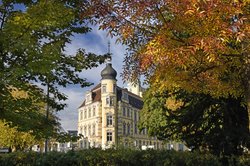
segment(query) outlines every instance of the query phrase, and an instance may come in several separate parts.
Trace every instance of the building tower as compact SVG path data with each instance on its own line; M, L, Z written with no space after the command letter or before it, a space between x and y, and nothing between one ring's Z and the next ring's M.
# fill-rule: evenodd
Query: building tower
M117 104L116 89L116 85L117 79L116 81L117 72L113 69L112 65L109 61L101 72L101 92L102 112L102 148L104 149L113 146L117 144L117 134L116 127L115 127L117 123Z

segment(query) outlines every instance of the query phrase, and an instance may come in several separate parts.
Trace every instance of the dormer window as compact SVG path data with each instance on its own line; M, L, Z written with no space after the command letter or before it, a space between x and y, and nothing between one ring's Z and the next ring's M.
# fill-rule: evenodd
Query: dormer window
M123 94L123 98L124 100L128 100L128 95L125 91Z
M92 101L92 97L91 92L88 92L86 95L86 102L91 102Z

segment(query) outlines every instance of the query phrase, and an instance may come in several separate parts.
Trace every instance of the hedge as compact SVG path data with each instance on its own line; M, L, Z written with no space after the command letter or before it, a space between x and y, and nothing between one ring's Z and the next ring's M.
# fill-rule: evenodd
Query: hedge
M42 153L30 152L18 152L0 155L0 165L3 166L107 166L149 166L202 166L223 166L221 165L241 166L250 165L250 160L249 156L235 157L227 158L225 165L225 158L223 160L212 155L208 154L204 154L196 152L182 152L170 151L148 150L144 151L128 149L118 149L120 150L110 149L105 150L97 149L87 149L89 150L71 151L66 153L60 152L50 152L46 154ZM224 161L223 165L221 161Z

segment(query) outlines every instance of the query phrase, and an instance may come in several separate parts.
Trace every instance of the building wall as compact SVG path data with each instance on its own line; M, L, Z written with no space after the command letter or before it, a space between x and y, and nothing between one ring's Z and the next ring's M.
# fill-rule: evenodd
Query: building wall
M101 123L101 116L102 118L101 109L101 104L100 102L96 102L94 103L90 103L87 105L83 107L79 108L78 116L79 114L78 123L78 132L83 135L85 139L84 138L85 142L87 139L90 145L91 146L97 147L101 145L102 128ZM80 149L82 146L87 147L83 145L87 143L81 143L80 146L81 144Z
M140 149L150 148L159 149L163 149L188 150L182 143L178 143L174 142L164 143L156 139L156 137L149 137L147 133L147 128L140 132L137 126L140 118L139 115L140 109L132 106L133 105L129 104L128 95L133 95L127 90L122 88L122 95L121 100L117 101L117 91L116 80L101 80L100 90L101 87L101 101L94 101L87 96L91 96L91 92L86 93L86 100L85 105L79 108L78 112L79 116L78 123L78 132L85 137L79 141L79 147L82 148L96 147L109 148L113 146L119 146L132 147ZM112 124L108 126L107 117L112 115ZM108 137L107 133L112 135L111 141L107 141ZM134 95L132 96L140 100L142 99L138 96ZM113 99L111 103L111 98Z

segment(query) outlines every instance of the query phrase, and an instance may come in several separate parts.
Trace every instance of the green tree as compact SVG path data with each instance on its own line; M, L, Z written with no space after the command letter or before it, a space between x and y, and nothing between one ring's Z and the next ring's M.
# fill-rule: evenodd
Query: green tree
M142 111L140 114L141 117L140 122L140 128L147 128L149 135L157 137L164 140L179 140L184 142L189 148L206 151L207 150L216 155L241 155L243 152L243 147L250 147L249 142L247 111L246 105L242 104L242 98L236 98L232 97L224 98L214 98L211 96L206 94L188 93L183 90L176 90L171 92L167 91L163 92L159 91L154 91L153 88L149 88L145 94L144 99L144 106Z
M0 95L0 119L4 119L12 125L17 126L21 129L29 131L34 130L38 134L44 134L44 130L40 130L46 123L46 119L41 118L39 111L40 107L32 103L48 103L51 109L58 111L64 108L65 104L60 101L66 100L67 96L59 91L58 87L65 87L69 84L79 84L83 87L91 85L87 80L79 77L78 73L85 69L95 67L104 61L108 55L100 56L90 53L86 53L82 48L74 55L64 55L65 46L71 42L71 38L75 33L84 34L91 30L85 23L84 18L80 18L80 6L83 6L82 2L74 0L49 0L34 1L22 0L4 0L0 2ZM18 98L13 96L12 93L15 89L29 93L26 98ZM39 84L43 86L48 86L49 98L47 98L43 90Z

